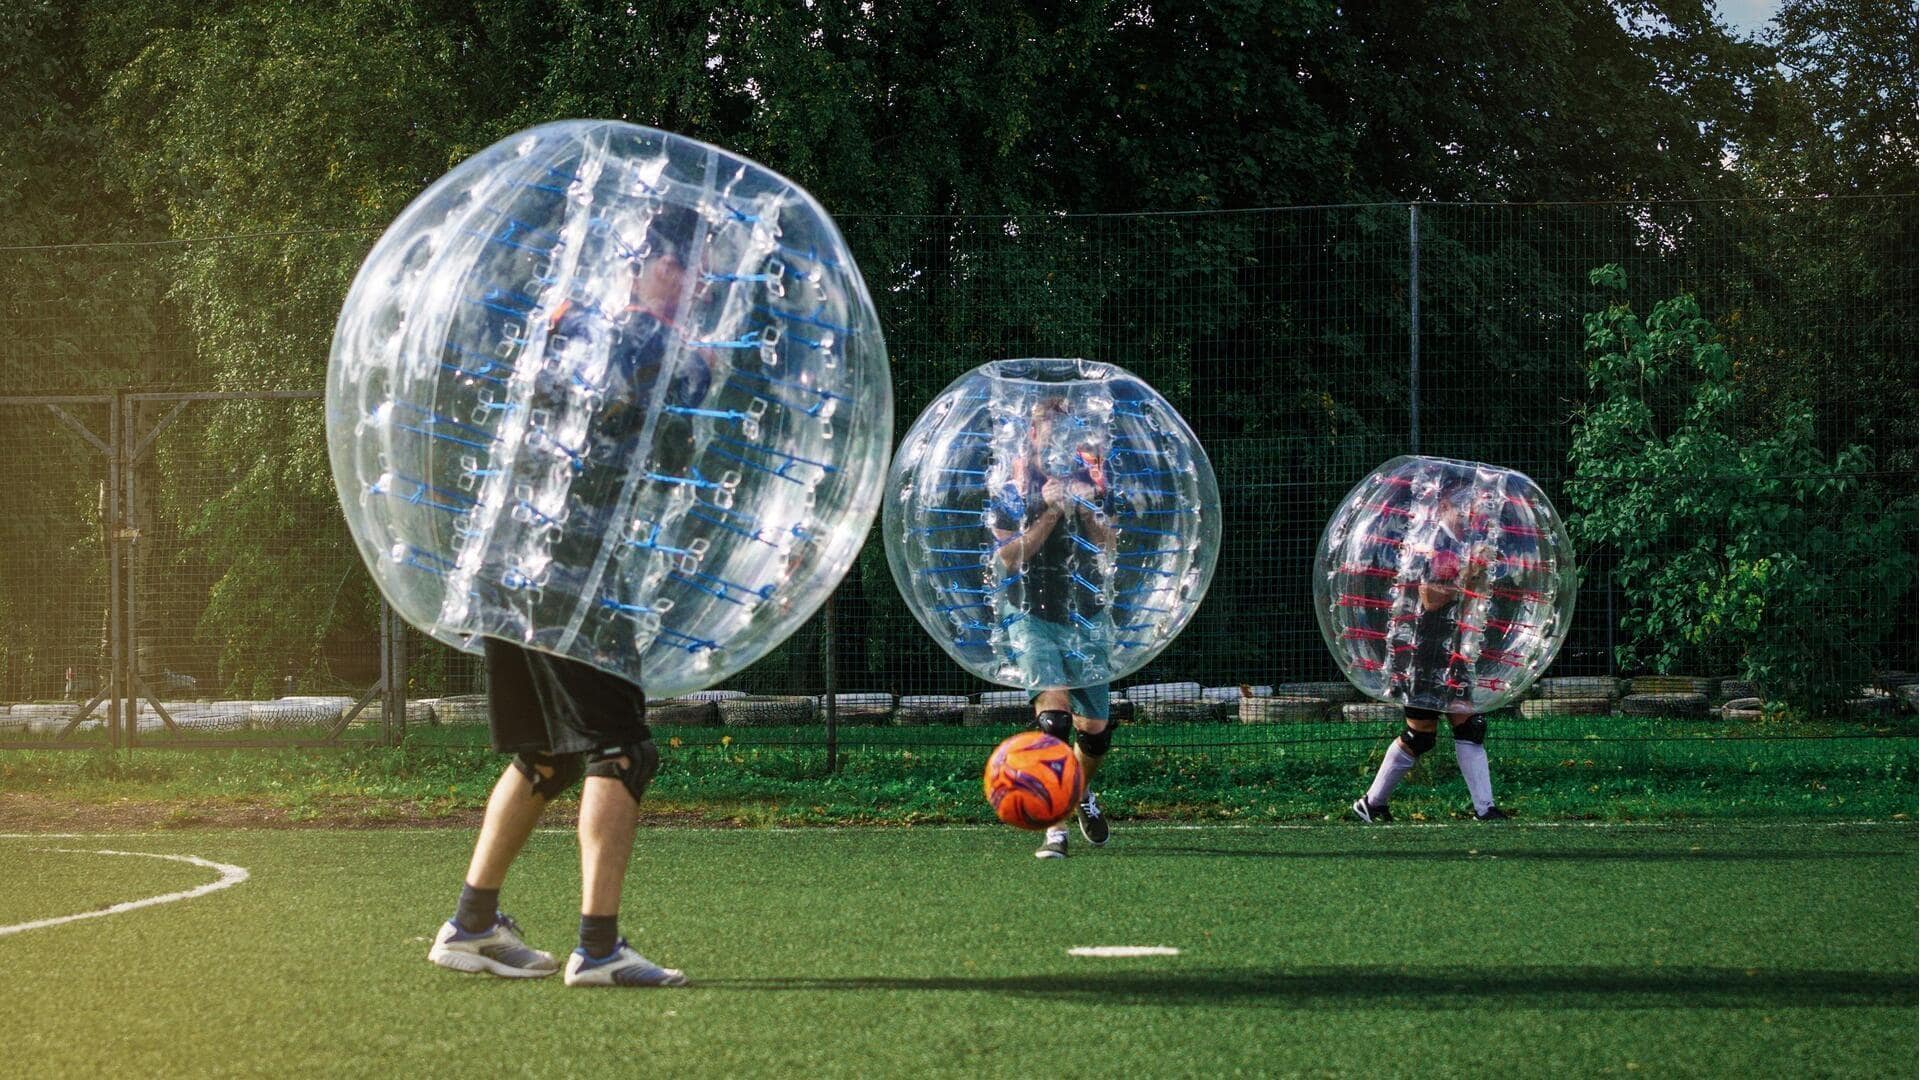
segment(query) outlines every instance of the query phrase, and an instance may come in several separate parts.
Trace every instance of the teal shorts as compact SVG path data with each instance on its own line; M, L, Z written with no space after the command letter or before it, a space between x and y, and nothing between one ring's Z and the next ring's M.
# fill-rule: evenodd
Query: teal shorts
M1015 663L1034 688L1029 690L1030 702L1046 690L1067 688L1073 714L1091 719L1106 720L1110 718L1110 685L1104 678L1113 639L1111 617L1103 613L1090 628L1050 622L1030 615L1013 623L1008 629L1008 641L1019 654ZM1092 679L1102 680L1075 687Z

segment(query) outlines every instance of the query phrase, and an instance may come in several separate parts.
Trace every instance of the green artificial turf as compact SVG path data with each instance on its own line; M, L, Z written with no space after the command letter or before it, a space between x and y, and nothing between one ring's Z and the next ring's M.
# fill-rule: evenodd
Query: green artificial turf
M1756 737L1616 717L1502 721L1487 741L1498 799L1530 820L1584 818L1639 820L1882 818L1914 813L1920 760L1913 735L1852 723ZM476 728L420 728L404 747L214 750L0 751L0 814L10 793L46 796L83 807L128 799L164 802L168 824L224 819L204 813L210 805L243 801L276 809L292 820L351 817L378 820L431 818L480 808L505 759L473 744ZM648 798L650 809L751 824L990 822L978 775L991 747L1014 729L850 727L844 731L831 775L820 728L815 728L661 729L662 767ZM1123 725L1095 787L1130 815L1230 821L1307 821L1338 814L1365 788L1394 729L1383 725ZM1434 820L1465 816L1467 799L1445 734L1396 798L1396 813Z
M442 971L424 962L428 939L449 911L472 840L465 831L165 831L131 836L0 838L0 926L215 878L212 872L134 858L50 853L48 847L185 853L248 868L250 881L183 902L0 937L7 1000L0 1040L35 1075L686 1075L690 1076L1111 1075L1909 1075L1915 1062L1916 844L1911 824L1441 825L1183 828L1121 821L1103 852L1078 843L1065 863L1034 860L1031 836L997 828L642 830L629 883L623 929L645 953L689 971L697 986L680 991L569 991L556 979L517 983ZM535 835L502 896L536 944L559 951L572 943L578 867L569 835ZM1093 959L1066 955L1073 945L1160 945L1182 949L1176 957Z

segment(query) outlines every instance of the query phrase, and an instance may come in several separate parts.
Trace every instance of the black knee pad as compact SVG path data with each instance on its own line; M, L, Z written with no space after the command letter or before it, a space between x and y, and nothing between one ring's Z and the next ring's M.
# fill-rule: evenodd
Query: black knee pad
M1437 742L1437 734L1432 731L1418 731L1408 725L1399 737L1403 745L1417 758L1434 748Z
M1117 725L1115 721L1109 719L1105 727L1098 733L1079 732L1077 737L1079 750L1088 757L1102 757L1107 753L1113 738L1114 730Z
M1487 725L1484 717L1477 715L1452 725L1452 734L1455 741L1482 744L1487 731Z
M1047 710L1038 713L1036 717L1039 729L1043 733L1063 741L1069 738L1073 730L1071 713L1060 710Z
M658 769L659 755L656 743L650 739L635 745L598 750L591 753L585 772L590 777L611 777L619 780L636 802L640 801ZM627 764L621 765L621 758L627 759Z
M555 755L543 752L522 752L514 755L513 764L531 783L533 792L548 801L563 793L579 781L584 771L582 755L577 753Z

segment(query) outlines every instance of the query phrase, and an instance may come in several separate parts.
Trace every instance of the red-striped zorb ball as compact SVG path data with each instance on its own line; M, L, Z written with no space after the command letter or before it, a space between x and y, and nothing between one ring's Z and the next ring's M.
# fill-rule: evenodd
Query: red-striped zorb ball
M1314 563L1313 592L1318 625L1332 655L1350 681L1367 696L1383 702L1455 715L1490 712L1518 700L1548 668L1568 633L1578 581L1575 554L1564 523L1536 482L1520 472L1491 465L1424 456L1400 456L1377 468L1346 495L1323 532Z
M764 655L810 617L848 570L877 511L893 429L886 346L864 281L832 219L804 189L763 166L713 145L614 120L567 120L519 132L477 153L428 187L396 219L366 257L338 319L328 373L327 422L333 479L355 542L384 596L405 619L439 640L475 652L483 635L586 662L666 696L710 686Z

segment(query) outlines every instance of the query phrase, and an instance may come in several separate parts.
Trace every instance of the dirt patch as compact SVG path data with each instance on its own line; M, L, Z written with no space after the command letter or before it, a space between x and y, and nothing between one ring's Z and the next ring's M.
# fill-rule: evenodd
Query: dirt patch
M375 802L345 797L311 800L292 806L245 799L152 800L127 798L93 801L34 794L0 794L0 832L106 832L184 829L337 829L438 828L473 831L481 824L482 811L479 807L449 806L399 800ZM641 826L735 827L735 822L714 819L708 812L670 808L644 809L639 818ZM542 818L542 828L571 828L577 821L578 803L567 802L554 805Z

